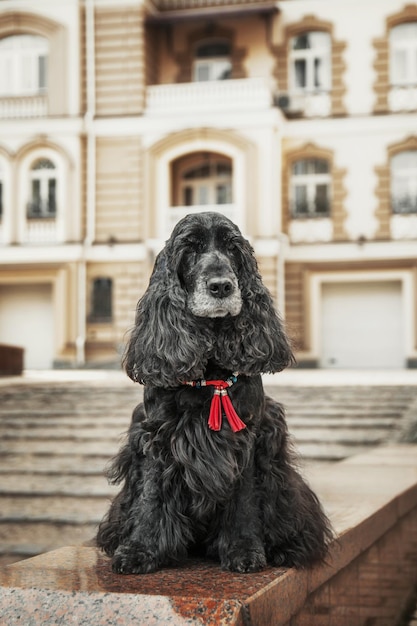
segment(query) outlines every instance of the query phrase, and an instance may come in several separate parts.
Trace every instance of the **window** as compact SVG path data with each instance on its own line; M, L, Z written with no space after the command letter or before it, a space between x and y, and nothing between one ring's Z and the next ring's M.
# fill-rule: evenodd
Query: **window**
M232 201L232 167L231 162L220 158L211 159L209 155L201 162L186 170L182 175L180 184L181 190L182 204L185 206L230 204Z
M328 160L323 159L312 158L295 161L292 166L290 186L291 192L291 208L293 217L325 217L329 215L330 211L330 177Z
M417 21L400 25L392 28L390 32L390 76L391 84L396 86L417 85Z
M291 38L290 61L290 79L291 91L300 92L305 92L330 91L330 68L331 46L331 39L328 33L316 31L318 32L307 32Z
M195 58L193 68L193 80L197 82L207 81L222 80L230 78L232 66L230 59L230 45L226 42L208 42L199 45L196 49L195 54Z
M28 35L15 35L0 40L0 96L11 96L32 95L46 92L47 86L48 41L44 37Z
M89 322L100 323L110 322L112 319L112 295L113 287L111 278L101 277L93 280L92 286L91 303L91 312L89 318Z
M399 153L391 158L391 203L393 212L402 214L417 213L417 150L410 150Z
M35 162L30 171L30 200L27 206L27 214L28 218L41 218L56 217L57 207L56 199L57 189L56 169L54 164L49 159L41 158Z

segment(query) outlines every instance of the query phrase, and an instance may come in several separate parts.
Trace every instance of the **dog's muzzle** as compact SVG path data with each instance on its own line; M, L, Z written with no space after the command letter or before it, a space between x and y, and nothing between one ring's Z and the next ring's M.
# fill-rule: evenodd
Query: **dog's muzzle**
M192 272L194 276L193 285L189 292L188 304L191 312L196 316L209 318L224 317L228 315L235 316L240 313L242 306L242 298L237 277L227 256L218 251L212 251L202 255Z
M196 316L209 318L224 317L228 315L236 316L240 313L242 306L242 299L240 290L237 279L234 276L229 278L218 277L214 277L207 280L201 277L197 280L194 291L190 294L188 304L191 312Z

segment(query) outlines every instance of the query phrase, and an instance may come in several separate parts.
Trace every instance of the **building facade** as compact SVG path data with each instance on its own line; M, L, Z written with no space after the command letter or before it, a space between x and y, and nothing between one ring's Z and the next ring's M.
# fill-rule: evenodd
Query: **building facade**
M217 209L235 221L253 244L264 280L286 320L300 366L334 368L416 368L417 364L417 4L396 0L156 0L0 0L0 342L24 346L26 368L115 364L120 358L126 334L134 320L136 302L145 289L154 260L175 223L187 213Z

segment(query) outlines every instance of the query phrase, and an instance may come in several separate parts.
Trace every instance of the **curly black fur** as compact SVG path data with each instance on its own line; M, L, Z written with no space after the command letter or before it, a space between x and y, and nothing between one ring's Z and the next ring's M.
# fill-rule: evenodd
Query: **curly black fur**
M294 362L292 351L269 293L262 282L251 246L232 222L218 213L201 213L181 219L156 261L148 289L138 304L136 320L125 357L126 370L131 379L145 383L144 401L134 411L127 442L113 463L109 479L124 485L99 528L96 542L112 559L113 571L121 573L145 573L182 559L194 548L220 560L223 569L241 572L257 571L267 564L302 567L324 559L331 534L329 523L315 495L295 468L282 406L264 395L260 373L280 371ZM207 424L213 387L187 387L183 382L200 379L226 379L235 371L239 372L238 381L228 390L233 406L247 427L234 434L224 418L221 431L211 431Z

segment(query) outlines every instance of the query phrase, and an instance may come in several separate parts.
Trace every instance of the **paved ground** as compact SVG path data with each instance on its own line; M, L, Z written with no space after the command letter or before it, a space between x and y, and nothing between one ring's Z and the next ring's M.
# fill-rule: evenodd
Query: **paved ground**
M129 423L132 409L142 397L142 389L117 372L31 372L18 379L0 378L0 563L6 563L64 545L79 543L91 538L115 490L107 484L103 474L106 463L117 451ZM287 408L289 427L304 458L311 462L330 462L397 438L417 421L417 372L333 372L299 370L265 378L268 393L284 403Z

